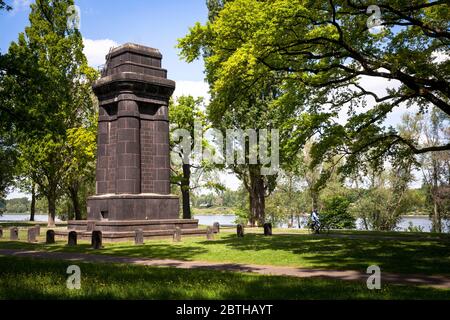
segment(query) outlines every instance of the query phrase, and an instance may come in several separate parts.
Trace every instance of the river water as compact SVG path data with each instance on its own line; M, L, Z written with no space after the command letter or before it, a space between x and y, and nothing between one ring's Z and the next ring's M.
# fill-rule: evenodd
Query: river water
M416 227L420 227L425 232L431 231L432 222L431 222L430 218L422 216L415 217L413 216L404 216L400 221L397 226L397 231L406 231L410 224ZM211 225L215 222L218 222L222 225L235 225L236 216L232 215L195 215L194 218L199 220L199 224L206 225ZM363 225L361 220L358 218L356 222L358 230L364 230ZM282 224L277 227L287 228L287 224ZM303 221L301 227L306 227L306 223ZM294 227L298 229L298 225L294 224ZM446 228L447 232L448 232L448 227Z
M430 232L432 224L430 218L421 216L417 217L413 217L409 216L407 217L403 217L397 226L397 231L403 231L407 229L411 222L413 226L420 227L425 232ZM199 220L199 224L204 225L211 225L215 222L218 222L222 225L235 225L236 216L232 215L195 215L194 218ZM10 214L5 214L0 217L0 221L29 221L29 215L25 214L18 214L14 215ZM48 220L48 215L35 215L35 221L44 222ZM358 218L357 223L357 229L361 230L363 229L361 221ZM277 227L287 228L287 224L283 224ZM57 223L58 222L62 221L57 218L56 219ZM298 228L298 225L295 224L294 227ZM301 227L305 227L304 223ZM448 231L448 225L447 227L447 233Z
M28 214L2 214L4 215L0 215L0 221L29 221L30 215ZM48 220L48 215L46 215L36 214L34 218L36 222L47 222ZM61 220L57 218L55 218L55 222L60 222Z

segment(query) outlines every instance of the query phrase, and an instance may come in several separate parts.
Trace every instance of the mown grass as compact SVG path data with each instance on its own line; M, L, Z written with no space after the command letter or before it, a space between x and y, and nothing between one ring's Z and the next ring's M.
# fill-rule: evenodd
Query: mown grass
M53 245L44 245L44 236L41 236L39 244L29 244L25 242L14 242L8 241L4 238L0 240L0 248L25 249L52 251L80 252L111 255L150 258L209 261L233 263L243 263L282 266L291 266L313 268L365 271L369 265L379 265L382 271L389 272L415 274L437 274L450 275L450 242L446 239L423 237L410 238L405 236L400 236L396 239L379 237L375 233L372 237L356 238L344 238L340 235L327 235L321 236L298 234L275 235L271 237L266 237L260 234L247 233L244 238L238 238L233 234L224 232L217 236L215 240L208 241L202 237L185 238L179 243L175 243L170 240L147 240L145 245L137 246L130 242L124 243L104 243L104 249L98 250L90 249L89 242L80 241L78 247L67 247L65 241L59 241ZM26 239L26 235L21 235L21 239Z
M0 256L0 299L281 299L285 300L292 299L450 299L450 290L442 290L430 288L383 284L381 290L369 290L364 282L358 282L309 278L303 279L287 277L257 275L240 273L205 270L192 270L98 263L77 263L81 270L81 290L70 290L66 288L67 267L75 262L46 260Z

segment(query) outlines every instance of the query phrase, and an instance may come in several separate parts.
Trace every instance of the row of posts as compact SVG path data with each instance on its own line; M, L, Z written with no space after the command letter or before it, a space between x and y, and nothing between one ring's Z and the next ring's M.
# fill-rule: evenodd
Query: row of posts
M102 232L98 230L93 230L91 236L91 244L92 248L96 249L100 249L102 246ZM37 238L40 234L40 225L35 226L27 229L28 238L27 239L29 243L37 242ZM214 233L219 233L220 229L219 223L214 223L213 227L207 227L206 232L206 236L207 240L214 240ZM68 234L68 246L77 246L77 231L70 231ZM135 230L135 235L134 239L136 244L144 244L144 233L142 229ZM9 229L10 233L10 240L14 241L19 240L19 231L18 227L12 227ZM51 244L55 243L55 231L50 229L46 233L46 244ZM176 227L173 234L173 240L177 242L181 241L182 230L178 227ZM0 238L4 237L3 236L3 229L0 225Z
M102 231L94 230L91 237L91 244L94 249L98 249L102 247ZM37 238L40 234L40 225L35 226L27 229L27 238L28 242L37 242ZM207 240L214 240L214 234L220 232L220 225L216 221L211 228L209 225L206 230L206 234ZM77 246L77 231L70 231L68 234L68 246ZM142 229L135 230L135 244L144 244L144 233ZM54 230L47 230L46 237L46 243L49 244L55 243L55 234ZM19 229L16 227L10 227L10 240L19 240ZM173 234L173 241L177 242L181 241L182 230L178 227L176 227ZM272 236L272 227L271 223L264 223L264 236ZM236 231L238 237L244 237L244 226L238 223ZM3 229L0 225L0 238L3 238Z
M37 238L40 234L40 227L41 226L37 225L27 229L27 238L28 242L37 242ZM19 238L19 231L18 227L11 227L10 229L9 227L10 236L10 240L18 240ZM0 238L4 237L3 236L3 229L0 225Z
M270 223L265 223L263 226L265 236L272 236L272 224ZM244 237L244 225L240 224L239 223L236 227L236 232L238 237Z

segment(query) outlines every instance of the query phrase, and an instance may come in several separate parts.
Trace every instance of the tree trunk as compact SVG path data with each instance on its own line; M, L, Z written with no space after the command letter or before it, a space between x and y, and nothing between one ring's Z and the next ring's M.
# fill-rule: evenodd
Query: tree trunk
M257 168L254 170L250 169L250 188L249 192L250 206L250 217L249 222L252 227L256 226L257 224L262 225L265 223L265 194L264 181L262 176L260 175L259 168Z
M55 226L56 206L56 196L54 193L50 193L47 195L48 207L48 227L53 227Z
M30 221L35 221L35 217L36 201L36 187L34 182L32 183L31 194L31 198L30 215Z
M183 170L183 178L181 182L182 203L183 219L191 219L190 200L190 177L191 173L190 164L183 164L182 168Z
M434 232L441 233L442 231L441 220L439 207L437 202L436 195L433 195L433 211L432 224L432 228Z
M314 210L318 210L318 199L319 195L317 191L313 190L311 190L312 207L312 211Z
M72 186L68 188L69 193L73 207L74 212L75 220L80 220L82 219L80 206L79 202L78 191L78 186Z
M439 203L438 205L439 191L438 193L439 187L439 171L438 162L435 160L433 160L433 174L432 178L433 180L432 182L433 184L431 188L431 194L433 202L433 217L432 221L433 223L432 227L434 232L441 233L442 231L440 212Z

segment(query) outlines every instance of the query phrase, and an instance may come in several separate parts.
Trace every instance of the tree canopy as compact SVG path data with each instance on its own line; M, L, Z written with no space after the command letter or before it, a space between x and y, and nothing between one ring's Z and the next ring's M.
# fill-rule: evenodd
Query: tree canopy
M209 1L215 13L205 25L197 23L179 43L182 57L189 62L204 56L207 79L211 86L213 100L223 101L223 108L228 108L247 98L251 90L269 80L276 83L280 91L275 103L289 115L290 107L297 110L296 118L286 119L286 124L294 121L296 130L287 131L285 138L289 140L289 149L294 155L311 136L321 136L312 149L314 160L312 165L341 156L347 161L340 169L344 172L354 170L362 164L381 165L386 158L411 153L417 154L450 149L450 142L420 148L416 142L401 135L396 128L382 123L394 109L406 109L413 106L423 112L432 105L450 116L450 88L449 83L450 67L449 50L450 38L449 23L450 9L447 1L403 0L377 1L381 14L380 26L375 31L367 26L373 12L367 8L373 2L360 0L276 0L272 1L234 0L230 1ZM382 94L364 84L381 79L389 80L392 85Z
M17 42L12 42L7 53L2 56L0 84L0 110L2 131L12 131L14 138L14 148L20 154L17 174L28 176L38 185L40 193L47 198L49 210L49 225L54 223L57 197L63 193L66 185L73 186L74 180L85 177L87 169L92 164L95 145L95 131L94 106L91 85L97 76L97 72L88 66L86 58L83 53L83 44L81 34L77 28L68 24L68 7L74 4L72 0L57 1L47 0L38 0L30 6L29 25L19 34Z

